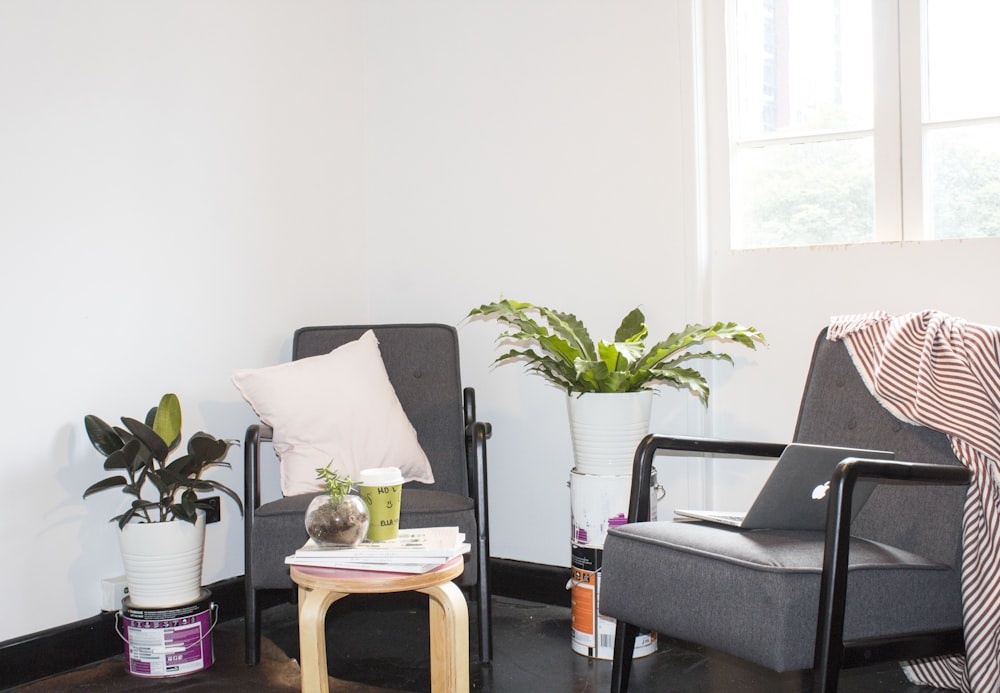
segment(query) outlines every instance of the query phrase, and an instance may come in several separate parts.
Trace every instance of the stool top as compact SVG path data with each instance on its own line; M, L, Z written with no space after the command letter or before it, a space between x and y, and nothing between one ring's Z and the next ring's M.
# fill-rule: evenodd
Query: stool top
M297 565L290 565L290 576L297 585L311 588L343 593L376 593L399 592L423 589L451 581L464 572L464 556L460 555L439 567L425 573L407 573L372 571Z

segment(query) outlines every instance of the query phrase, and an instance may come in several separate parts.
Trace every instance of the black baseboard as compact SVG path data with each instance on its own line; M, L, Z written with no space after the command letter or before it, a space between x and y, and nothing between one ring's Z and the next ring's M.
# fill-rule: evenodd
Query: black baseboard
M504 559L490 558L491 589L494 596L504 596L552 605L570 607L571 592L565 588L571 576L571 568Z
M115 633L115 617L113 613L106 612L84 620L38 632L21 638L0 643L0 691L9 688L98 661L122 652L122 642Z
M21 685L90 664L124 652L124 644L116 630L116 615L112 612L104 612L92 617L0 643L0 691L6 691ZM490 558L490 571L493 596L502 596L555 605L570 606L570 594L565 588L570 572L569 568L538 564L506 559ZM220 622L242 618L245 611L244 581L241 576L208 585L212 601L217 605ZM260 593L264 609L281 602L282 592L265 591ZM290 589L286 596L290 599L294 596Z

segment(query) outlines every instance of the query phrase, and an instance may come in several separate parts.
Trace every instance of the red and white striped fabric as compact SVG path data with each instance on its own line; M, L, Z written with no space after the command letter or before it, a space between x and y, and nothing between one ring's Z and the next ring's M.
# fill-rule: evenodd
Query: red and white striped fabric
M976 693L1000 692L1000 461L1000 328L978 325L930 310L894 317L881 312L832 318L827 336L833 340L843 339L861 375L876 398L897 418L943 432L948 435L957 458L974 473L964 509L962 585L966 657L938 657L903 664L904 670L912 682Z

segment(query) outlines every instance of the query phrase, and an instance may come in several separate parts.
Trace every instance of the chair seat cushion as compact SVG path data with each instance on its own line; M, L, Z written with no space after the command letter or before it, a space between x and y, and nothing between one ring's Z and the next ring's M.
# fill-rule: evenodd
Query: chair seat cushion
M316 494L302 494L282 498L262 505L256 510L252 533L254 549L252 572L255 589L293 587L288 567L283 561L284 557L290 555L303 545L308 538L304 525L305 510ZM458 582L463 585L475 584L476 578L476 525L472 498L446 492L404 486L401 499L400 528L412 528L442 526L457 526L472 546L471 553L466 555L466 568Z
M747 531L698 522L664 522L635 523L609 530L604 549L600 601L602 613L669 636L715 648L780 672L810 668L813 663L824 537L823 532L763 530ZM848 603L845 621L845 640L938 629L961 628L962 617L959 575L949 566L891 546L852 537L849 562ZM915 604L909 594L934 595ZM677 585L686 585L685 593L677 598ZM669 599L655 599L656 594L675 595Z

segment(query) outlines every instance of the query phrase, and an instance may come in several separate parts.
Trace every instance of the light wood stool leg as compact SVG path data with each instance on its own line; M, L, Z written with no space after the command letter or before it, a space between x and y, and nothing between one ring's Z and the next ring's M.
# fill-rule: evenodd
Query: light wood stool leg
M327 664L325 633L325 619L328 607L347 594L300 586L298 592L298 608L300 659L303 693L329 693L329 682Z
M451 581L442 584L419 590L429 596L430 653L431 659L431 693L467 693L469 689L469 655L468 608L461 590Z

